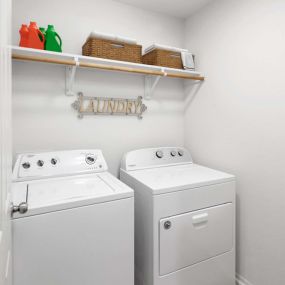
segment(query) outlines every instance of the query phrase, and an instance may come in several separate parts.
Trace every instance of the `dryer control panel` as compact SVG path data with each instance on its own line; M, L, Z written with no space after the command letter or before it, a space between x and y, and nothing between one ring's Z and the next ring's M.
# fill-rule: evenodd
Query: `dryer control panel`
M184 164L193 163L191 156L188 150L182 147L162 147L158 148L154 148L142 149L129 152L125 154L122 160L121 164L121 168L126 171L142 169L157 167L175 165L180 164Z
M72 150L68 151L58 151L52 152L32 153L22 154L18 155L13 172L13 180L37 179L51 177L80 174L99 172L107 171L108 167L104 158L101 150Z

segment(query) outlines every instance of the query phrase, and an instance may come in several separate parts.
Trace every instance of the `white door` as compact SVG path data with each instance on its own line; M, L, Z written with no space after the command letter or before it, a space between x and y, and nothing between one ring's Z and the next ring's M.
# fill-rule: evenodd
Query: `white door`
M70 209L25 217L13 219L13 257L14 285L133 285L134 273L134 225L133 198L118 200Z
M10 194L11 164L11 57L9 47L10 41L11 0L1 0L0 3L0 284L6 285L11 284L11 239L10 204L9 192Z

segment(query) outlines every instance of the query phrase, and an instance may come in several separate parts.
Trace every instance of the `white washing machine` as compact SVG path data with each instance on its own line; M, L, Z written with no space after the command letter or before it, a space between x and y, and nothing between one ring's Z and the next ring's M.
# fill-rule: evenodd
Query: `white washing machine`
M122 181L134 189L135 195L135 285L235 285L235 176L207 168L193 163L190 153L186 149L173 147L166 148L136 150L126 154L122 161L120 175Z
M18 156L13 173L14 182L12 186L13 202L13 219L12 223L13 235L13 285L19 285L112 285L116 284L129 285L134 285L134 250L133 191L113 176L107 170L107 165L100 150L77 150L75 151L67 151L25 154Z

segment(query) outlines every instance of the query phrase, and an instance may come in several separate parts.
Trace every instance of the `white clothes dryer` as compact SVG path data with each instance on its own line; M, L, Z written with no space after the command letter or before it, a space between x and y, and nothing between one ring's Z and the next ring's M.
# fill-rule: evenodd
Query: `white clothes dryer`
M121 164L120 179L134 190L135 194L135 285L235 285L235 176L201 166L193 163L190 153L185 148L169 147L160 148L144 149L129 152L124 157Z
M134 285L134 275L133 268L134 260L133 191L108 172L105 160L100 150L77 150L73 151L65 151L23 154L18 156L14 169L12 190L13 198L13 219L12 223L13 237L13 285L92 285L96 284L105 285L121 284L126 285Z

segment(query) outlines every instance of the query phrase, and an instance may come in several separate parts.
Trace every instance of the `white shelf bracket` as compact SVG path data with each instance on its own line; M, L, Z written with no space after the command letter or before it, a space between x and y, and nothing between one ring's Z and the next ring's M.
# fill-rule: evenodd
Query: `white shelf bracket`
M159 81L162 77L161 75L146 75L145 78L145 94L144 98L147 100L150 100L152 97L155 89ZM167 76L167 73L166 73L164 68L161 68L161 72L163 72L163 76Z
M161 78L161 76L147 75L145 77L145 94L144 98L147 100L150 100L152 97L155 89L158 83Z
M78 57L74 57L75 65L73 66L67 66L66 69L66 78L65 94L68 96L72 96L76 95L76 94L73 89L74 82L77 68L79 65L79 61Z

